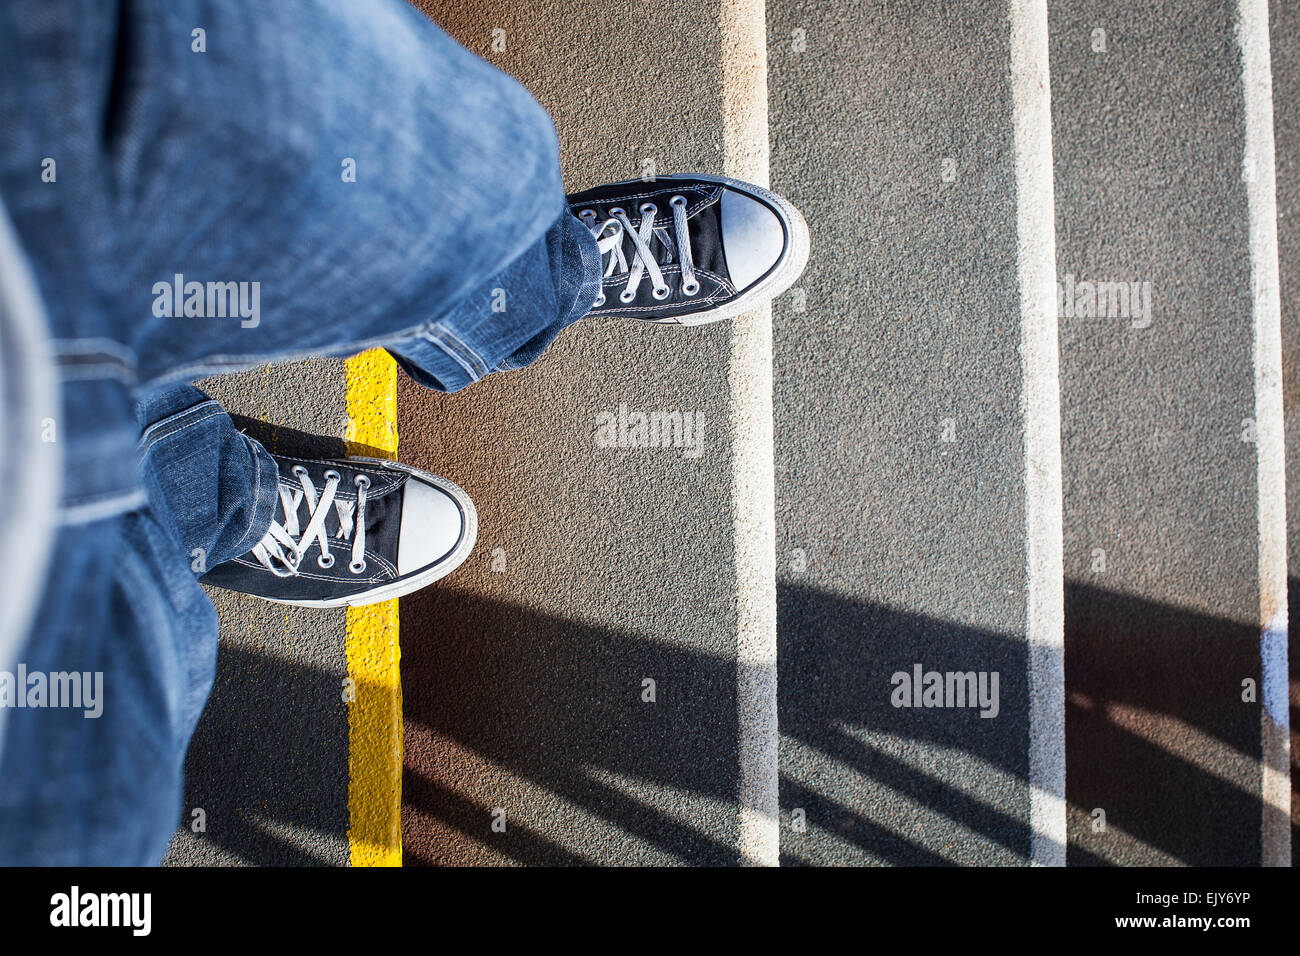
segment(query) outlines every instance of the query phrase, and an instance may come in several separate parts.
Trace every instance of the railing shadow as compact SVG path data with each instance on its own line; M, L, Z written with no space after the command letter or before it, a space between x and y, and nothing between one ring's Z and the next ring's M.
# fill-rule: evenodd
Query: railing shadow
M443 821L458 833L519 862L571 862L567 853L517 846L490 833L487 823L492 797L508 780L561 799L679 860L699 864L735 863L729 828L684 827L592 778L592 768L734 805L736 798L734 663L692 655L638 635L586 627L457 591L416 595L403 602L404 692L408 717L407 812ZM965 859L1022 863L1029 853L1025 652L1020 640L788 585L780 591L781 804L785 815L795 805L833 838L835 850L811 851L782 823L786 862L883 862L916 866ZM1240 701L1240 677L1259 676L1257 633L1224 621L1072 584L1066 666L1070 677L1067 764L1071 864L1152 862L1153 851L1186 864L1256 865L1259 860L1258 707ZM988 721L972 711L900 709L890 705L890 675L917 662L933 670L999 670L1002 713ZM675 711L653 711L637 706L635 691L642 674L674 674ZM409 862L469 862L480 858L462 845L427 845L407 839ZM488 769L430 775L430 768L449 768L438 749L449 741L483 759ZM900 801L929 821L915 828L883 823L882 804ZM941 761L925 766L926 750L960 755L968 770L945 777ZM1106 808L1111 838L1093 829L1092 810Z
M631 632L590 626L455 588L456 578L402 600L402 673L406 728L404 831L408 863L534 863L625 862L648 848L650 858L706 865L736 864L739 775L736 662ZM780 776L784 862L923 864L1026 861L1030 847L1026 657L1023 639L849 599L786 581L778 588ZM1068 861L1073 865L1174 861L1197 865L1256 865L1260 858L1259 705L1241 701L1242 679L1260 680L1259 636L1254 628L1073 582L1066 589ZM338 672L223 639L216 685L187 758L187 809L204 808L208 831L184 839L260 863L335 863L347 830L347 716ZM926 670L999 672L999 714L986 720L975 709L899 708L891 704L891 675L919 664ZM343 442L239 418L239 425L280 454L343 455ZM515 820L504 835L491 831L491 811L509 800L536 801L554 831ZM802 836L791 827L790 810L802 808L813 831ZM646 677L657 683L653 706L640 699ZM603 837L573 842L582 826L602 831ZM482 569L459 579L472 587Z
M1118 827L1141 843L1188 865L1255 866L1261 854L1260 704L1242 701L1243 679L1261 680L1259 628L1153 603L1072 581L1066 589L1067 791L1072 808L1069 864L1149 862L1151 855L1136 844L1118 848L1108 828ZM1094 829L1093 812L1103 810L1108 830Z

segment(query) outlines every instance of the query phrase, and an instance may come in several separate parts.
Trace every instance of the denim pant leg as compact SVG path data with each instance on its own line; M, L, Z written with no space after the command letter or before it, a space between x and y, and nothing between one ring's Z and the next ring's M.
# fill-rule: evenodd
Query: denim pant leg
M62 529L55 540L51 574L37 612L38 627L15 668L12 691L23 695L22 706L10 698L0 768L0 865L154 865L163 857L181 813L184 755L215 676L218 615L187 564L177 559L179 543L146 509Z
M149 507L63 530L55 540L51 574L37 614L39 630L22 655L7 714L6 743L0 761L0 864L147 865L158 862L167 848L181 810L184 754L214 680L218 638L218 616L197 580L207 567L248 551L263 534L274 513L277 486L275 462L259 443L241 434L221 407L196 388L181 384L137 404L141 428L140 459ZM76 681L79 706L54 706L55 681ZM30 705L35 691L28 674L47 680L43 706L16 706L18 693Z
M147 389L272 362L417 341L448 353L426 364L469 365L479 377L568 314L531 279L507 293L505 314L493 311L490 280L519 261L534 280L553 285L548 230L591 259L596 242L568 217L551 119L520 84L456 43L405 0L336 3L331 0L138 0L134 2L12 0L0 6L0 56L10 81L0 85L0 189L45 301L57 350L77 365L78 395L66 396L63 434L76 497L125 508L136 481L129 454L133 403Z

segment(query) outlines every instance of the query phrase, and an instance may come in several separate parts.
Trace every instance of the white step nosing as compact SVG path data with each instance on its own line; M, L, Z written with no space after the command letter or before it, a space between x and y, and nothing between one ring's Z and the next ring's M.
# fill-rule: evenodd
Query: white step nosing
M733 320L728 368L730 430L733 437L732 481L737 615L737 690L739 778L739 852L743 864L779 866L779 792L777 710L775 520L772 321L770 304ZM769 178L769 142L765 0L722 0L720 11L725 175L767 187Z
M1238 0L1238 42L1241 49L1245 131L1242 174L1247 192L1250 255L1257 470L1258 566L1261 681L1261 758L1262 768L1261 863L1266 866L1291 865L1289 730L1287 657L1288 637L1285 446L1275 154L1268 0Z
M1015 140L1018 264L1020 296L1026 547L1026 629L1029 700L1030 864L1064 866L1066 861L1063 540L1058 316L1056 306L1055 225L1047 0L1011 0L1011 75Z

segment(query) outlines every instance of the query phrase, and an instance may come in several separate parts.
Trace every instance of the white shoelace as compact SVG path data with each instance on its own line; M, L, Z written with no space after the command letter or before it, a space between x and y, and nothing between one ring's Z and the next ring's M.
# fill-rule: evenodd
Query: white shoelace
M306 468L296 464L291 471L302 484L301 490L280 482L278 491L285 518L283 525L273 519L269 531L251 551L259 562L276 576L289 577L297 575L303 554L314 539L318 541L321 553L317 558L318 567L329 569L336 561L330 550L325 522L332 504L339 518L339 538L353 541L349 571L356 575L366 570L365 553L366 516L365 510L370 479L365 475L357 475L354 481L357 491L357 501L336 500L335 494L341 481L340 472L331 469L324 472L326 483L319 496ZM307 522L300 535L298 509L305 500L307 507Z
M621 207L612 207L608 218L598 224L596 212L590 209L583 210L578 214L597 240L601 256L610 256L604 277L628 275L627 283L620 295L620 301L626 304L634 299L642 277L648 274L651 280L654 299L665 299L671 290L663 276L661 264L650 250L651 240L658 240L664 250L663 266L672 262L674 247L681 267L683 295L693 296L701 289L695 273L687 222L687 201L683 195L673 195L670 201L674 228L673 241L670 243L667 227L655 225L659 209L654 203L646 202L639 207L642 219L635 227ZM623 249L623 237L630 238L634 248L634 257L630 267ZM598 307L605 303L603 289L594 305Z

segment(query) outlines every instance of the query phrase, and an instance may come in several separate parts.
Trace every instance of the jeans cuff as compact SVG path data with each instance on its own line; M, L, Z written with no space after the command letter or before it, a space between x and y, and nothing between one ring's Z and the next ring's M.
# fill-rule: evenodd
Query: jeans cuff
M265 536L274 520L279 501L279 468L274 458L260 442L248 436L243 435L256 462L254 481L254 503L250 513L249 524L244 536L234 550L235 555L246 554Z
M534 363L561 332L587 315L594 304L601 290L603 282L601 256L597 240L588 227L577 218L566 212L567 234L561 242L568 258L576 261L576 279L570 275L560 286L561 291L570 291L567 307L556 320L502 360L492 371L506 371L522 369Z
M562 330L587 315L599 294L602 281L599 245L588 227L565 209L543 237L504 273L485 282L483 287L447 315L417 331L409 340L388 347L398 362L419 384L446 392L456 391L492 372L521 368L534 362ZM508 287L525 303L516 314L523 317L510 323L499 322L487 309L490 299L487 292Z
M575 293L575 297L565 321L566 325L581 319L591 310L602 289L603 281L602 261L598 241L588 228L575 218L582 227L574 231L579 249L583 278Z
M210 565L247 553L269 530L279 503L279 470L274 458L259 442L237 430L221 404L186 386L139 413L165 415L145 428L137 446L142 481L148 490L151 507L177 537L187 553L197 546L203 549ZM204 482L211 479L211 500L220 502L223 498L220 482L225 475L224 463L231 464L232 491L241 506L233 509L193 510L194 485L207 492ZM209 452L199 464L186 454L186 449L201 446ZM246 526L222 525L221 514L238 514ZM175 412L170 408L195 399L196 403ZM241 450L249 456L241 464Z

